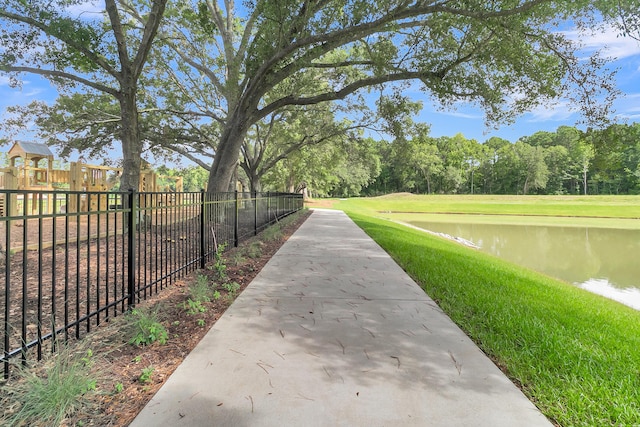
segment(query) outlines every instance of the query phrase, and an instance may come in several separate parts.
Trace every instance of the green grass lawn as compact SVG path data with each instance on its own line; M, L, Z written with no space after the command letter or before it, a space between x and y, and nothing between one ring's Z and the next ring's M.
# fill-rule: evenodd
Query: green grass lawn
M369 198L356 198L338 201L333 206L338 209L366 212L370 214L384 215L391 213L444 213L467 214L571 217L598 218L615 218L640 219L640 196L539 196L451 195L425 195L398 194L394 195Z
M390 205L423 210L431 197L420 198L415 208L406 200L378 198L341 201L335 207L343 209L407 271L441 307L522 389L547 417L564 426L640 425L640 312L570 285L485 254L378 217L380 210L389 210ZM599 213L603 216L629 218L640 202L640 198L603 198L594 199L594 206L587 205L584 199L552 198L551 207L540 206L547 198L534 203L513 198L512 214L528 207L537 214ZM499 213L495 206L505 206L506 198L498 198L491 207L482 207L482 202L466 196L458 202L446 195L437 205Z

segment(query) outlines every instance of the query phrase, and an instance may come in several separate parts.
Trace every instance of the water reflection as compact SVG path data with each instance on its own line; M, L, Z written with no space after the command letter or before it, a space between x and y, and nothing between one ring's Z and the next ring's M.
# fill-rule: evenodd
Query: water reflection
M481 250L513 262L578 285L593 292L599 293L640 310L640 264L638 256L640 252L640 230L626 230L578 227L558 227L519 225L464 224L411 221L412 224L421 228L464 238L480 246Z

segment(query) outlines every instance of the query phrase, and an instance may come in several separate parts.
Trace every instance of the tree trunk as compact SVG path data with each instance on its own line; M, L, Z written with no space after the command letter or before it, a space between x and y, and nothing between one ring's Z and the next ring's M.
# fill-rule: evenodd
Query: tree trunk
M123 157L123 171L120 180L122 191L127 191L131 189L138 191L139 187L141 160L141 148L138 121L138 115L136 97L136 91L133 87L131 90L123 93L119 98L121 113L121 138Z
M252 194L262 192L261 176L256 169L257 169L253 163L250 164L245 158L244 160L240 165L249 181L249 190Z
M227 124L217 149L210 172L207 188L207 192L211 194L228 191L239 157L241 146L247 132L245 116L236 113Z
M255 175L250 180L250 191L253 193L261 193L262 191L262 186L261 181L259 176Z

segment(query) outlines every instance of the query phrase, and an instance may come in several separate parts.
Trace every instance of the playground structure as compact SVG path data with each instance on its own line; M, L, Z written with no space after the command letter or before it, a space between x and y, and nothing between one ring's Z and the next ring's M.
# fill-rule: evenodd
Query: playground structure
M25 213L31 214L61 212L87 212L110 209L123 205L116 194L100 194L112 190L118 182L122 169L105 166L90 165L79 162L71 162L68 170L54 169L54 156L48 146L38 143L16 142L8 152L9 167L0 168L0 190L23 190L27 193L0 192L0 216L15 216ZM161 176L152 171L148 163L143 162L143 169L140 173L140 182L138 191L152 193L170 191L181 193L183 189L182 177ZM169 204L176 203L176 198L164 195L148 198L154 204ZM173 181L175 187L171 190L159 184L159 179ZM58 195L56 190L87 193L74 197L69 197L62 192ZM6 197L12 199L7 203ZM116 199L110 201L108 197Z

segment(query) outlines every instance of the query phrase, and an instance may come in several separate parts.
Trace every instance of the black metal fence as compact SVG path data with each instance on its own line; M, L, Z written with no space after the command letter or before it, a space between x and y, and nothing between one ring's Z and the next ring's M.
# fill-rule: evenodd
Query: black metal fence
M0 303L2 323L2 361L5 379L9 376L10 360L19 356L25 363L28 357L41 358L44 351L55 351L56 337L79 338L97 325L126 311L138 302L158 292L171 283L212 260L218 245L234 246L265 228L277 220L301 209L303 202L301 195L285 193L219 193L211 196L203 192L167 193L139 193L36 191L0 190Z

